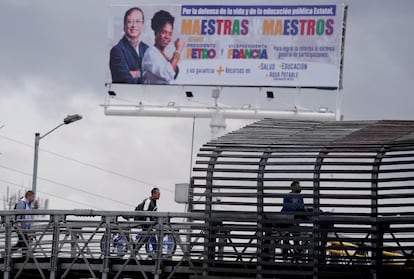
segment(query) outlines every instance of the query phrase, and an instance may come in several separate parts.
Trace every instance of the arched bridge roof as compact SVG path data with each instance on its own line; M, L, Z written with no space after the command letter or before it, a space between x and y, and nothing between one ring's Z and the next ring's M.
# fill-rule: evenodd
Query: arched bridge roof
M409 143L414 143L414 121L381 120L377 121L336 121L332 122L265 119L228 134L216 140L210 142L206 146L224 147L226 145L237 145L241 147L254 146L258 147L263 146L267 147L289 145L329 147L332 146L355 146L353 145L363 146L367 145L378 146Z
M290 180L301 180L306 200L317 204L318 210L342 212L356 211L365 214L391 214L391 212L414 213L414 127L414 121L389 120L367 121L310 121L266 119L254 123L209 142L200 149L194 170L192 207L195 211L208 209L219 201L221 206L227 210L259 212L266 211L266 206L276 211L281 205L281 197L289 190Z

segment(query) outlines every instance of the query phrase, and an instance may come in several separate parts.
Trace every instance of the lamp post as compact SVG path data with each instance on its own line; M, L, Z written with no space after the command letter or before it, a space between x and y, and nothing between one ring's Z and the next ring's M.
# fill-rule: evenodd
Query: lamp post
M64 117L63 123L60 124L51 130L44 134L44 135L40 136L40 133L35 133L35 139L34 158L33 174L32 187L32 191L36 193L37 179L38 159L39 146L40 140L60 127L82 119L82 116L78 114L73 114L75 115L68 115L65 119Z

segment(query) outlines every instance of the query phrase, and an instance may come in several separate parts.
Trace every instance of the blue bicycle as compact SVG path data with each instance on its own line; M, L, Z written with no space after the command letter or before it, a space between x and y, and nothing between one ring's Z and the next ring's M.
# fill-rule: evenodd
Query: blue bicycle
M143 245L145 246L145 250L147 254L150 258L156 258L157 256L159 244L159 236L154 232L144 232L138 232L134 237L132 245L133 249L137 251ZM109 255L111 257L122 257L126 255L128 250L128 245L127 245L129 234L123 235L119 232L111 233L109 242L110 246ZM173 234L169 233L164 233L162 241L162 245L160 253L161 258L166 259L171 257L174 255L176 248L176 243ZM101 239L100 247L103 254L106 249L106 234L104 234Z

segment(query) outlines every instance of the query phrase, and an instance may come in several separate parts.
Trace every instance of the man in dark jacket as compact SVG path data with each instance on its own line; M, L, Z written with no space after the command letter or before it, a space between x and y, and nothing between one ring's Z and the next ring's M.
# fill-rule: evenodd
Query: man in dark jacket
M141 207L142 203L143 204L142 209L142 211L157 211L157 201L160 197L160 192L159 188L154 187L151 191L151 196L144 200L141 204L136 207ZM157 251L157 235L153 233L148 229L152 226L147 224L142 224L142 229L147 232L147 237L149 237L149 241L150 245L149 249L154 253ZM147 217L145 221L151 221L151 217Z
M284 234L283 244L287 247L291 245L288 238L289 238L290 234L294 239L300 237L300 232L298 232L299 224L294 220L306 218L302 212L306 212L303 196L300 195L301 191L301 186L299 180L294 180L291 184L291 192L283 198L283 206L281 211L287 213L294 213L293 218L295 219L287 225L281 225L287 227L287 233ZM294 240L294 245L292 249L284 248L282 250L282 254L284 259L286 260L288 256L289 250L291 250L295 253L300 254L301 250L299 240Z
M298 180L294 180L291 184L291 191L288 195L284 197L283 201L283 205L282 212L300 212L305 211L304 201L302 196L298 195L301 193L301 188L300 183Z
M110 67L113 83L126 83L135 84L142 83L142 59L148 47L148 45L139 40L144 24L144 15L142 10L136 6L126 11L124 18L124 37L110 50Z

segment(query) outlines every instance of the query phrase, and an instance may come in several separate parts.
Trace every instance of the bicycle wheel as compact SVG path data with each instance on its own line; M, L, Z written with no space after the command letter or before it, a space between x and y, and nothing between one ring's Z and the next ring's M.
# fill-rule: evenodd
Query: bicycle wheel
M163 236L161 256L163 258L170 258L174 254L176 249L176 245L175 240L173 235L169 233L168 233ZM151 257L153 258L157 255L158 249L158 236L154 234L148 238L148 240L145 246L147 254Z
M127 240L118 233L111 233L110 239L109 242L109 256L113 257L115 256L119 257L123 257L124 256L126 252L126 248L125 244ZM103 234L103 235L100 242L100 248L102 253L105 253L106 245L106 234Z

